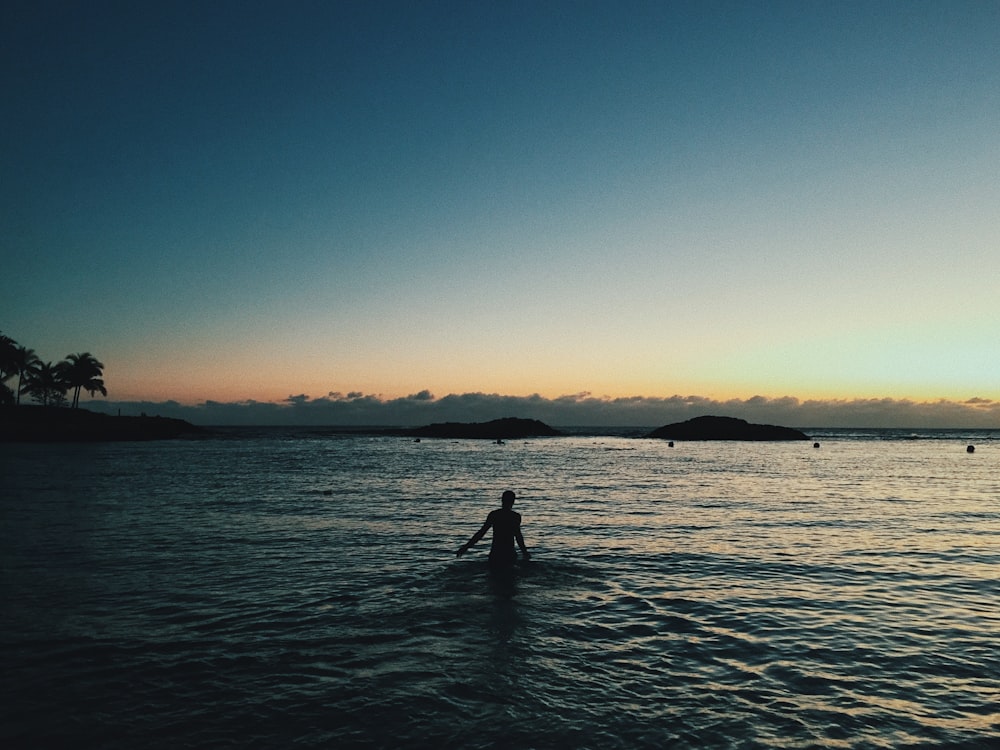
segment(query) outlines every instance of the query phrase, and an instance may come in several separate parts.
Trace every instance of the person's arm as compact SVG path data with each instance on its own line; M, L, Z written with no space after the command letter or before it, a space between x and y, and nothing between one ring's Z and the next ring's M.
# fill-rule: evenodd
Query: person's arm
M515 530L515 538L518 545L522 552L522 557L526 560L530 559L530 554L527 549L521 532L520 525L518 525Z
M492 524L492 513L486 520L483 525L470 539L470 540L457 550L456 556L461 556L479 541L482 539Z

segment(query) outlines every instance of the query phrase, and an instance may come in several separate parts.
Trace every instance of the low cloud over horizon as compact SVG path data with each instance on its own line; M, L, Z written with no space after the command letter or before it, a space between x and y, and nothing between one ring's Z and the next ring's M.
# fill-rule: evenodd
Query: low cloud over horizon
M185 405L175 401L117 401L91 400L84 405L91 410L112 414L133 415L141 413L183 419L199 425L354 426L410 426L450 421L479 422L511 416L536 419L553 426L654 427L705 415L733 416L749 421L803 428L833 427L858 428L1000 428L1000 401L975 397L964 401L943 400L924 402L893 398L804 400L789 396L777 398L757 396L746 399L717 400L699 396L642 397L600 398L586 392L554 398L477 393L452 394L439 398L426 390L404 397L385 399L374 394L332 392L316 399L304 394L290 396L282 402L239 401L233 402L206 401L195 405Z

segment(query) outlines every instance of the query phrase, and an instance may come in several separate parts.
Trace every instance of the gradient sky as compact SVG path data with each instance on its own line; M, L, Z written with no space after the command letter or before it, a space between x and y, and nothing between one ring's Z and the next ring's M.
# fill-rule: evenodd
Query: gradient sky
M1000 3L996 2L407 2L7 3L0 22L3 134L0 144L0 223L3 239L0 330L49 360L88 350L104 362L109 398L190 403L360 392L395 398L418 392L620 396L694 394L714 399L793 396L804 399L1000 399Z

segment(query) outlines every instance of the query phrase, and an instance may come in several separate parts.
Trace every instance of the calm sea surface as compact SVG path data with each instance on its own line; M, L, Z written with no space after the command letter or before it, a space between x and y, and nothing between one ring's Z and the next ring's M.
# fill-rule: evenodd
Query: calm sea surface
M1000 747L1000 440L998 432L810 432L820 443L689 443L586 436L493 443L276 431L229 432L219 439L151 443L0 446L0 745L6 748L307 748L324 747L585 748ZM532 560L509 579L490 578L485 563L488 539L460 560L454 554L509 488L516 491Z

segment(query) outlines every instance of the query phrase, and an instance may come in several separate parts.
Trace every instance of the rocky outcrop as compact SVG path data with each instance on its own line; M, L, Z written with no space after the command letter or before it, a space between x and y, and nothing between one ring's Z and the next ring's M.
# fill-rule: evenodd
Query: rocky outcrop
M754 441L774 441L809 440L808 436L796 429L772 425L751 424L744 420L736 418L719 416L704 416L660 427L646 437L663 439L701 441L715 440Z
M416 437L478 439L487 439L494 440L557 436L563 434L538 420L515 418L504 418L481 423L461 423L453 422L433 424L405 431L406 435Z
M208 434L206 430L179 419L141 416L111 416L77 408L29 406L0 408L0 442L86 442L158 440L202 436Z

